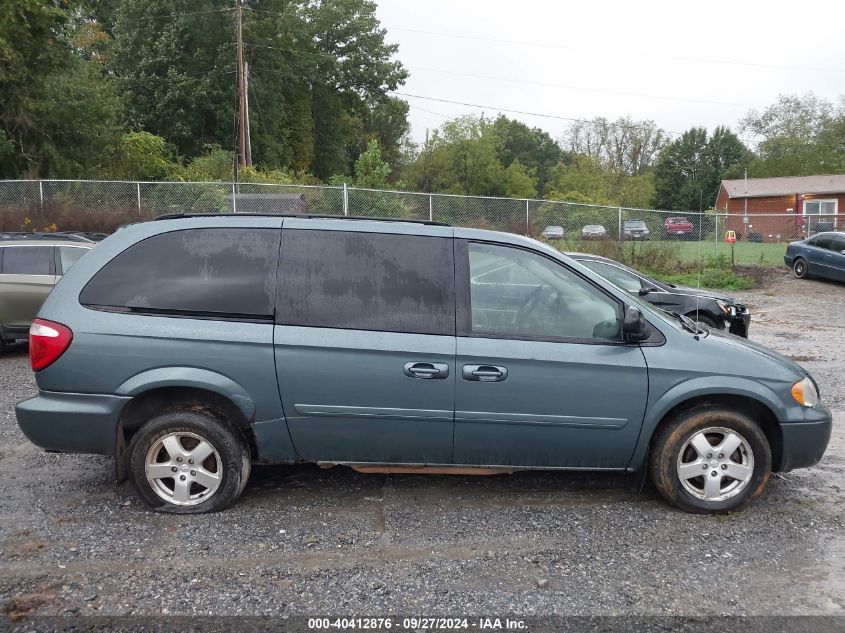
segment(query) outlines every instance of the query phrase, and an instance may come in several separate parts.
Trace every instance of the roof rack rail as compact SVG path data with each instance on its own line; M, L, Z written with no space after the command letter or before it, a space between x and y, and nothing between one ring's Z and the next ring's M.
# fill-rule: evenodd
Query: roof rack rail
M321 214L285 213L238 213L234 214L224 213L171 213L157 216L154 221L200 217L236 217L240 216L255 217L275 217L307 219L359 220L367 221L395 222L439 226L452 226L446 223L428 220L401 218L385 218L361 216L325 215Z
M97 240L87 237L84 233L66 232L0 232L0 240L63 240L79 242L92 243Z

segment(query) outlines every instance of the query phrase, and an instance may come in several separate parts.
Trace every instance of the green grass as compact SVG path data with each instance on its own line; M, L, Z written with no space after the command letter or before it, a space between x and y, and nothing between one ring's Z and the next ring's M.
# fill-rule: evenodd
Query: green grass
M718 268L707 268L701 271L700 280L700 287L707 289L722 290L747 290L756 287L757 283L753 278L735 273L730 270ZM695 273L669 273L649 272L648 275L662 281L682 286L699 287L699 275Z
M780 266L784 265L783 257L786 250L786 245L777 243L762 243L738 242L734 245L735 265L751 265ZM712 257L714 253L714 242L677 242L678 249L678 255L683 262L694 262L698 260L700 246L700 253L702 257ZM720 241L715 250L715 254L726 256L730 262L731 254L731 245Z

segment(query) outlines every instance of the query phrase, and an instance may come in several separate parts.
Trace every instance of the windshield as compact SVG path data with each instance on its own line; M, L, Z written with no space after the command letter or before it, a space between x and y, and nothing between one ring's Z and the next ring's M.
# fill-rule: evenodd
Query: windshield
M624 226L631 228L644 228L645 226L645 222L641 221L626 221Z

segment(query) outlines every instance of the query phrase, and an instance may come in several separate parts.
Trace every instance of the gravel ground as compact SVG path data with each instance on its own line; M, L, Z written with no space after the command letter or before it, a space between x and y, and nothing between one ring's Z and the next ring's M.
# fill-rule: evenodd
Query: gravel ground
M759 290L739 294L753 308L752 338L797 359L813 373L835 415L834 440L818 467L773 478L764 496L744 513L726 517L693 516L671 509L633 475L530 473L491 477L364 475L343 468L257 467L239 503L222 514L190 517L155 514L142 509L127 485L113 485L111 460L102 457L45 454L26 441L15 423L13 403L35 392L24 346L0 358L0 612L11 615L310 614L360 615L397 614L643 615L790 614L845 615L845 481L845 309L845 286L815 281L798 281L778 272Z

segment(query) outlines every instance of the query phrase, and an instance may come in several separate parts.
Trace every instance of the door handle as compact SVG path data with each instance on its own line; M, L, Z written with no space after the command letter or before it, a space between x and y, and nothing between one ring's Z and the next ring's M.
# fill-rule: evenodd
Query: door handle
M506 380L508 375L508 371L505 367L488 365L464 365L462 369L462 375L463 379L471 381L490 382L500 382Z
M409 362L404 365L403 372L407 376L412 378L431 379L443 379L448 377L449 373L449 365L445 363L413 362Z

